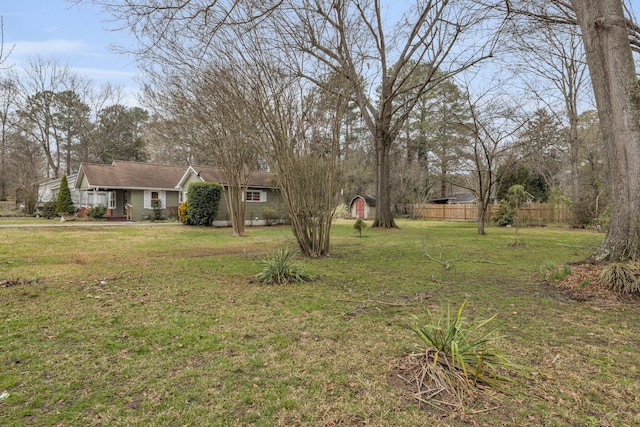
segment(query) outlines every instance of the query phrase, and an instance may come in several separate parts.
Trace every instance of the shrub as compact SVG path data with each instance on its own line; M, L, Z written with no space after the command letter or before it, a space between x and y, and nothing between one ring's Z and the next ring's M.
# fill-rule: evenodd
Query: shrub
M410 366L404 374L407 380L416 385L421 399L438 396L439 400L447 396L456 399L460 405L466 397L474 396L474 386L498 387L510 380L501 373L510 364L496 351L491 348L492 335L499 325L491 328L485 328L496 317L494 316L482 321L466 323L462 315L465 304L464 302L454 316L449 308L438 319L428 311L426 321L414 316L414 324L407 324L419 339L419 352L410 355Z
M71 196L66 175L63 175L60 183L60 187L57 201L55 209L55 213L60 215L69 214L73 214L75 211L75 207Z
M91 209L87 210L86 214L90 217L97 220L101 219L105 216L107 211L107 207L104 205L96 205L98 206L93 206Z
M498 208L496 211L494 220L498 226L503 226L512 225L515 221L515 217L516 213L514 207L506 200L504 199L499 202Z
M571 274L571 268L566 264L559 266L552 262L545 262L540 268L540 273L543 279L552 282L558 282L562 280Z
M359 237L363 236L362 235L362 230L364 230L367 226L365 222L360 218L358 218L354 224L354 229L359 232Z
M49 202L44 203L42 210L42 216L45 218L50 219L55 217L56 215L56 211L55 213L57 202L53 201L49 201Z
M626 263L612 263L604 267L599 276L599 283L604 286L618 292L625 294L640 293L640 284L637 277L640 275L640 270L636 264Z
M296 250L283 249L274 253L268 258L262 262L263 266L263 271L259 273L256 277L260 282L268 284L283 284L305 282L312 279L311 275L306 274L303 269L295 265L293 261L300 252Z
M191 183L188 190L187 208L190 224L195 225L200 225L211 226L217 214L222 191L222 185L215 183L199 183Z
M191 222L189 221L188 208L187 201L183 201L179 206L178 209L177 217L178 215L178 220L184 224L188 224Z
M264 208L262 211L262 216L264 220L266 225L269 226L273 224L277 219L277 214L274 208Z
M345 204L339 204L335 209L333 214L333 218L338 219L343 219L351 217L350 212L348 206Z
M572 206L573 218L571 222L571 226L575 228L584 228L591 224L595 217L595 213L594 208L589 201L581 200L582 201L575 202Z
M163 211L162 204L162 200L158 199L152 199L151 202L151 206L154 213L154 216L153 220L160 220L164 219L162 215L162 209Z
M599 214L597 218L595 218L592 222L597 229L599 230L606 231L609 225L611 213L611 207L609 206Z

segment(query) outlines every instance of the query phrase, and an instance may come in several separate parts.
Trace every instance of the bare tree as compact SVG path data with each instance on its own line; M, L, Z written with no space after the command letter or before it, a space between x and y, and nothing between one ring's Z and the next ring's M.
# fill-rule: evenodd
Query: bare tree
M493 46L482 43L484 35L476 31L491 9L474 7L475 2L463 0L423 1L417 2L401 16L395 25L385 22L385 9L379 0L320 1L310 0L276 0L257 3L249 0L197 0L181 3L132 2L120 0L97 0L138 37L141 46L136 50L139 57L165 64L184 62L185 55L176 55L176 46L189 46L190 57L202 57L214 54L212 50L220 46L216 41L219 35L233 27L243 29L237 33L239 37L255 32L262 42L257 47L279 57L292 55L289 62L296 72L317 84L323 84L325 75L338 72L352 84L352 97L357 103L364 121L375 144L377 185L377 206L374 226L395 227L390 205L390 149L411 108L422 94L437 85L440 80L466 69L490 54ZM432 70L420 82L408 78L419 68L416 64L428 64ZM469 42L463 50L460 46L465 42ZM436 76L436 69L444 72Z
M8 171L8 166L9 144L10 135L13 131L12 115L16 109L15 101L17 93L17 88L14 81L8 78L0 81L0 200L6 200L7 196L7 185L9 176Z
M336 198L335 186L337 173L336 161L339 150L340 131L349 96L343 83L341 94L338 83L331 92L313 91L303 85L298 77L292 76L284 70L276 68L272 65L261 62L256 64L251 74L258 77L254 79L252 97L252 112L260 123L259 143L263 153L276 177L288 211L294 235L303 254L314 257L327 255L329 251L330 231Z
M59 177L63 171L70 173L79 163L72 160L72 152L87 138L90 127L90 108L84 100L92 85L90 80L71 73L69 67L61 65L56 59L31 58L29 63L20 73L13 69L10 74L11 79L16 82L17 89L16 96L17 111L21 118L19 122L23 133L39 143L47 161L46 177Z
M548 0L544 2L536 2L529 0L505 0L506 8L510 14L520 14L541 22L549 22L561 25L577 25L580 30L600 122L600 129L606 150L610 181L612 209L610 222L605 241L594 256L594 260L638 260L640 256L640 213L637 208L640 204L640 170L637 166L640 160L640 102L633 52L640 52L640 27L634 23L632 17L623 0Z
M470 67L491 54L492 45L482 43L483 34L477 32L479 24L486 18L487 9L474 7L474 3L462 1L435 1L417 2L402 15L395 25L385 22L385 9L379 0L343 1L310 1L301 0L290 2L273 14L275 18L273 31L281 35L283 46L302 53L305 60L293 63L299 66L297 72L316 84L323 84L318 76L328 72L339 73L351 83L354 98L373 140L376 156L376 215L373 226L396 227L391 210L390 183L390 151L410 112L424 93L431 90L447 78ZM475 43L470 43L465 50L458 47L472 36L476 37ZM415 73L421 73L421 79L411 79ZM424 73L424 64L428 64L429 72Z
M600 128L607 152L610 178L612 205L610 224L605 241L595 257L600 260L608 259L612 260L627 259L636 260L640 258L640 183L640 101L636 71L632 53L632 43L629 38L630 30L637 31L638 27L631 23L625 16L622 0L572 0L571 2L581 29L590 73L600 120Z
M519 108L503 96L498 96L493 92L489 91L474 99L471 95L467 94L468 110L471 118L459 124L467 128L471 138L467 148L467 171L466 180L459 184L473 192L476 197L478 209L478 234L484 235L488 211L493 199L495 190L503 177L515 163L516 157L513 155L517 147L517 136L529 119L521 113Z
M160 137L172 144L179 140L185 146L180 150L188 155L190 163L194 160L217 167L225 180L224 198L229 214L234 236L243 236L245 228L245 202L243 198L256 165L257 152L251 134L256 132L256 126L247 112L245 78L239 76L235 68L212 58L186 58L183 47L176 47L173 55L184 59L171 65L165 64L164 72L148 71L145 89L145 101L153 107L157 118L154 128ZM175 129L167 129L161 122L171 122Z
M572 200L577 203L580 199L578 168L581 143L578 132L578 119L581 113L589 103L589 93L585 94L585 89L589 82L586 62L580 34L574 26L560 26L549 23L535 23L519 22L514 31L516 54L521 58L513 67L514 71L526 84L529 91L551 111L556 112L559 120L565 118L568 125L566 134L571 175L571 192ZM563 112L559 113L558 102Z

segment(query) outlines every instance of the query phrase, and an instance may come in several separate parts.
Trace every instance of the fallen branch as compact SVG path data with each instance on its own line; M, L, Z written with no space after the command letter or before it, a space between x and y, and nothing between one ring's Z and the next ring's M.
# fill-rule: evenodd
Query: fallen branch
M339 298L337 299L338 301L349 302L358 303L362 305L365 305L369 303L373 303L378 304L391 306L396 307L405 307L412 306L409 304L396 303L384 301L372 299L369 299L361 301L346 299Z
M451 262L456 261L458 260L456 259L452 260L442 261L442 254L441 254L439 259L436 259L431 256L428 252L425 252L425 256L429 258L431 260L441 265L446 269L444 270L449 270L451 266Z
M474 263L484 263L498 265L507 265L507 263L495 262L491 261L484 259L486 260L472 260L467 262Z

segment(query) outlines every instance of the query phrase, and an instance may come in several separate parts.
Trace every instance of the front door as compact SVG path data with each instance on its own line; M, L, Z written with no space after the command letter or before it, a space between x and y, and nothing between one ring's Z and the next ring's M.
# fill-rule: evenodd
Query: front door
M364 216L365 211L364 206L365 208L365 203L363 199L359 198L355 200L355 204L356 218L360 218L365 219Z

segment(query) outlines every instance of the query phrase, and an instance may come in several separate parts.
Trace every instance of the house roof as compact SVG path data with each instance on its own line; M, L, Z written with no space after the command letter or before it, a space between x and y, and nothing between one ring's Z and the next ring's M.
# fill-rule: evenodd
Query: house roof
M164 165L138 162L122 161L115 161L110 164L81 163L74 188L80 188L86 177L87 187L91 189L140 189L171 190L176 191L177 188L181 188L191 174L198 175L203 182L217 182L223 185L227 184L223 174L216 168L209 166L187 166ZM249 186L255 188L276 188L277 186L272 173L255 171L251 175Z
M181 178L186 168L185 166L163 165L137 162L121 161L115 161L111 164L100 164L82 163L80 166L76 183L76 188L79 188L85 177L89 188L130 189L160 189L173 190L176 184Z
M217 168L210 166L189 166L185 171L178 183L176 187L182 187L188 178L190 174L195 174L204 182L216 182L224 185L228 184L224 174ZM273 173L260 171L252 171L248 186L254 188L276 188L277 184L275 181Z
M62 178L55 178L44 181L37 184L41 187L48 187L52 189L56 189L60 187L61 182ZM69 174L71 175L67 175L67 182L70 187L72 187L76 180L77 176L77 174Z
M446 197L430 199L426 203L439 204L445 204L450 203L448 204L459 203L473 203L477 200L473 193L454 193Z

